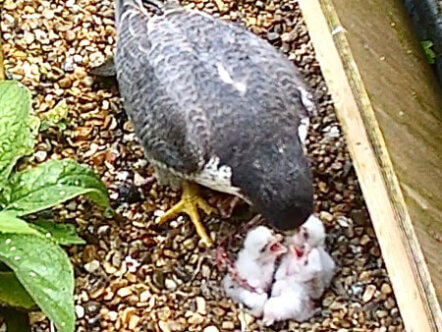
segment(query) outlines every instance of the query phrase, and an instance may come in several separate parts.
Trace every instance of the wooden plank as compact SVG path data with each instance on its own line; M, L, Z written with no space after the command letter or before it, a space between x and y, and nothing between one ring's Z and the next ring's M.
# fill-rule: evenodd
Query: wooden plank
M381 24L372 19L370 11L345 12L357 22L366 22L365 30L358 30L360 34L383 39L386 33L385 21L389 21L391 13L382 6L383 0L352 1L330 0L300 0L300 5L326 81L335 104L337 114L342 126L379 243L407 331L434 331L441 329L441 312L434 285L440 275L431 275L422 250L424 246L435 254L440 242L433 248L419 241L415 231L420 229L419 222L426 219L412 219L418 212L438 215L439 207L430 204L437 200L437 184L441 177L427 168L440 167L434 164L440 157L437 144L428 143L427 134L421 132L434 125L425 123L431 121L439 126L437 116L438 94L434 84L423 84L427 90L425 103L436 105L428 115L426 108L408 101L404 104L401 99L418 100L413 94L408 95L404 93L428 80L422 77L428 73L420 67L395 79L388 77L402 74L400 68L386 70L381 73L377 62L385 63L387 55L370 51L372 57L376 57L376 63L363 57L358 64L348 40L352 26L343 26L334 6L336 1L345 7L355 9L354 3L370 7L377 2L383 12L377 12ZM358 66L364 61L364 68L377 84L376 105L372 101L373 95L369 89L370 99ZM414 156L424 159L417 161L409 151L405 154L402 147L414 148L419 142L433 153L427 157L422 151L414 151ZM395 151L394 165L391 154L395 144L400 145L400 151ZM410 188L415 197L413 202L404 188ZM371 43L365 40L362 44L362 49L371 48ZM440 131L433 132L435 142L440 138ZM433 194L432 200L426 200L429 191ZM425 233L421 240L427 241L430 236ZM391 141L394 132L401 136ZM396 25L404 24L402 15ZM437 229L440 218L432 224ZM431 253L426 258L430 261L434 258ZM393 90L389 84L399 84ZM421 208L424 199L427 209ZM424 74L414 73L422 69ZM384 121L378 121L384 115ZM386 43L393 43L386 38Z
M384 136L389 153L405 199L412 222L429 269L439 302L442 301L441 235L442 231L442 201L440 197L442 185L442 127L441 122L442 100L440 90L417 41L414 37L403 8L401 1L372 0L360 2L350 2L343 0L332 0L333 4L338 14L343 28L347 30L346 37L370 99L378 123Z

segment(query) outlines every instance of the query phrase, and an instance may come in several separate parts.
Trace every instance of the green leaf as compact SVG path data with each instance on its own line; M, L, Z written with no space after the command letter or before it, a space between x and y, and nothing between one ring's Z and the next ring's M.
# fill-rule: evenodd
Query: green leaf
M68 112L69 108L65 100L62 100L56 104L54 108L50 110L46 113L46 117L49 122L54 125L58 124L62 121L67 119Z
M51 126L50 122L46 121L42 121L39 128L39 132L43 132L47 131L50 127Z
M67 254L53 241L44 237L20 234L0 234L0 259L10 267L14 272L17 278L36 303L53 322L59 331L64 332L73 332L75 324L74 299L73 297L74 287L74 277L72 268Z
M27 292L15 276L13 272L0 272L0 305L5 305L7 306L20 308L29 310L36 307L35 303Z
M0 315L4 316L6 322L7 330L9 332L28 332L32 330L29 324L29 318L27 313L22 311L16 310L13 308L0 308Z
M46 209L80 195L85 194L93 201L98 204L105 207L109 207L109 202L106 188L91 168L83 166L73 160L65 159L67 160L51 161L41 164L34 168L18 173L13 174L10 178L4 190L0 195L0 201L5 207L5 211L10 211L20 216Z
M422 47L427 58L427 62L430 64L434 64L435 63L436 55L432 48L433 46L434 45L432 41L427 40L421 42Z
M4 233L25 234L29 234L40 235L40 233L33 228L25 221L16 217L10 212L2 211L0 214L0 233Z
M62 121L58 123L57 126L61 132L65 131L67 129L67 125L66 121Z
M74 226L70 224L59 224L53 221L45 220L40 219L29 225L33 227L45 235L50 234L51 238L61 245L85 244L86 242L81 238L77 234Z
M16 162L23 156L33 153L35 141L34 129L31 123L31 119L29 113L31 106L31 100L29 91L25 87L14 81L4 81L0 83L0 192Z

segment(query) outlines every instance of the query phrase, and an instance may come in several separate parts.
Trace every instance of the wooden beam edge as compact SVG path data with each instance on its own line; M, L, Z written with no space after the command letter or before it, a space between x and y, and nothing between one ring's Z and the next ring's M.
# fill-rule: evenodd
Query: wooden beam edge
M442 330L442 314L425 260L410 218L406 204L381 131L372 106L353 56L347 39L331 0L298 0L325 79L335 104L336 112L342 126L368 208L400 310L407 330L420 332Z

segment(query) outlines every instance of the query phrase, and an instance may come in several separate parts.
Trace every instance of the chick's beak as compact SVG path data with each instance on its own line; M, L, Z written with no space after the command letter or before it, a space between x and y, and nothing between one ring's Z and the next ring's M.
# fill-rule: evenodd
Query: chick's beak
M303 245L299 246L297 245L293 245L291 248L291 250L295 257L300 258L304 255L305 251L305 246Z
M273 240L269 245L269 250L271 254L277 257L287 252L287 248L277 240Z

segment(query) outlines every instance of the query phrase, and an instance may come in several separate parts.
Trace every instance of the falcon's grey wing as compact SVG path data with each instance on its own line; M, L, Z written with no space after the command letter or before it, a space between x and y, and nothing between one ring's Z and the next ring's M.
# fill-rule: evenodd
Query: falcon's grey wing
M119 37L117 47L116 63L118 79L121 92L125 99L125 107L144 148L148 158L152 161L182 174L188 174L196 171L202 167L206 160L204 137L205 118L204 113L189 102L184 109L180 99L187 95L191 98L192 81L186 78L190 71L184 72L180 66L183 60L191 66L197 64L196 56L186 44L185 40L177 40L176 35L180 33L174 27L169 25L157 27L143 7L136 3L132 3L124 8L119 23ZM177 41L176 46L171 40Z
M286 137L298 132L299 123L314 107L311 97L301 75L293 64L291 63L270 44L241 27L214 18L201 12L193 11L184 11L168 17L169 22L181 28L181 33L198 53L200 61L204 62L208 69L206 78L201 80L199 104L202 109L209 108L208 114L213 126L212 130L216 135L220 148L236 146L229 143L245 141L260 143L256 129L262 130L261 139L265 139L266 134L278 140L277 136ZM230 117L235 121L235 125L229 125ZM244 151L244 145L239 150Z

